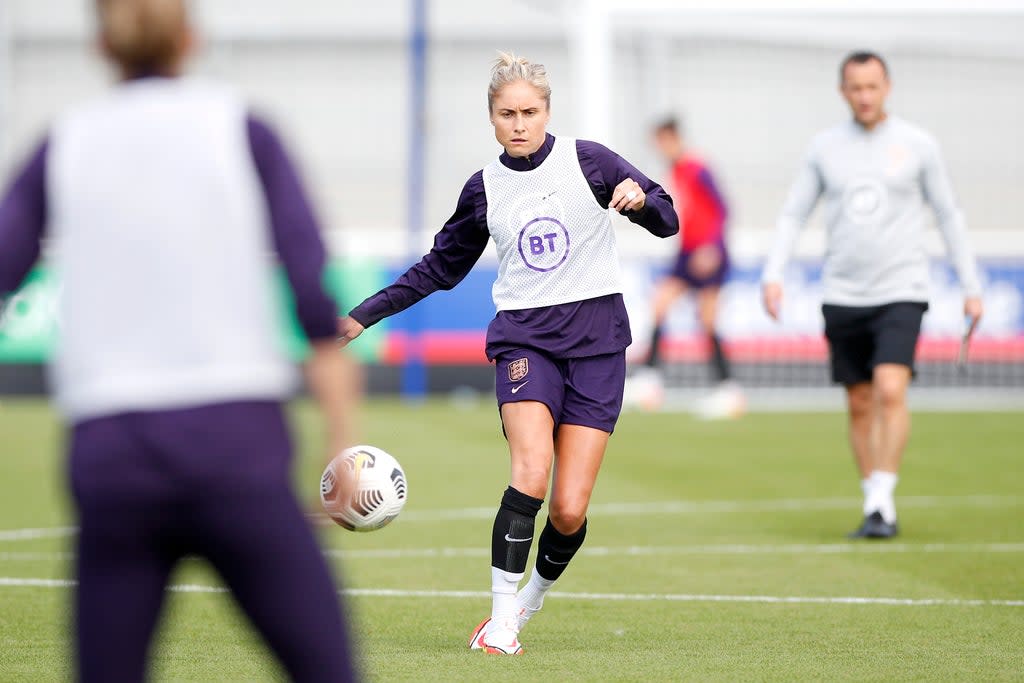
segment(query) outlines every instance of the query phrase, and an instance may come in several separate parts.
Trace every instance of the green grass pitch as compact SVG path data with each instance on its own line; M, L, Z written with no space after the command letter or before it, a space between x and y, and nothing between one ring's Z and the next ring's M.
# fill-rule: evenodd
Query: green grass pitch
M415 405L373 400L364 407L359 437L397 455L408 473L410 498L404 514L387 529L357 535L333 526L318 529L346 598L362 667L369 681L1024 680L1024 413L917 414L897 496L903 534L895 543L847 542L843 535L859 522L859 487L846 444L844 417L838 414L755 414L731 423L702 423L681 415L625 413L613 438L594 496L587 544L522 636L528 652L520 658L489 657L465 648L469 631L489 610L489 529L495 507L507 482L508 458L493 404L456 405L441 400ZM61 431L50 410L40 401L4 401L0 406L0 681L64 681L72 675L67 638L70 588L25 581L68 578L72 538L59 531L74 522L65 494ZM282 679L281 671L224 592L170 593L153 658L153 680L261 681ZM300 402L290 408L301 452L295 479L312 507L321 466L316 415L311 404ZM172 583L219 586L218 579L198 560L187 560Z

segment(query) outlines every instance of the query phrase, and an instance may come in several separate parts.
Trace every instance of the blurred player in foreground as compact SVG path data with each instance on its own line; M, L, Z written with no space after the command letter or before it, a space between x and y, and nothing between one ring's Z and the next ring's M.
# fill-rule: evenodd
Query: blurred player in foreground
M471 635L470 646L494 654L517 654L523 651L517 636L585 540L587 507L607 445L622 406L626 348L632 340L620 286L617 250L609 209L619 212L654 235L666 237L678 232L677 217L666 192L618 155L599 144L545 133L550 116L550 87L544 66L504 53L493 67L488 93L489 116L504 153L467 181L453 215L435 237L433 249L394 283L360 304L340 323L344 339L353 339L367 327L403 310L439 289L451 289L465 277L493 238L499 256L499 271L492 293L498 313L488 328L486 354L495 363L497 400L511 458L511 481L503 496L491 533L493 612ZM547 521L539 537L536 566L527 584L517 593L535 533L535 520L547 492L553 464L554 474ZM480 454L466 453L470 461Z
M663 383L660 371L660 347L665 321L676 299L689 292L695 295L699 323L709 343L711 367L716 385L716 389L697 406L697 415L709 419L737 417L745 411L745 399L739 387L732 379L731 367L717 329L719 294L728 274L729 262L725 236L728 208L707 165L686 149L679 123L673 118L656 125L653 131L654 143L665 161L670 165L671 183L669 187L679 216L681 237L678 256L672 269L657 285L653 298L652 330L646 367L629 378L639 403L652 407L657 406L663 393Z
M840 66L840 91L852 110L853 119L819 133L812 142L779 217L776 238L762 277L764 307L771 317L778 320L783 298L783 272L797 236L819 198L824 195L827 241L823 276L825 333L829 343L833 381L846 387L849 416L849 439L860 473L864 496L863 523L850 537L889 538L899 533L893 493L911 425L906 396L913 373L915 349L923 315L928 307L928 257L925 249L926 203L932 207L965 294L964 315L976 322L983 313L980 282L961 213L956 203L936 141L926 131L886 112L885 101L891 89L887 66L879 55L861 51L847 57Z
M320 286L326 255L302 186L277 135L228 88L179 77L195 40L182 0L98 0L99 43L122 79L109 93L60 117L14 180L0 206L0 293L14 290L39 256L42 239L53 243L54 267L62 281L61 334L50 371L56 403L69 425L69 476L78 517L75 620L78 676L85 682L141 681L146 675L146 656L172 570L183 556L197 554L211 561L294 681L353 681L355 677L335 583L289 484L291 445L280 401L291 393L298 377L278 342L271 247L281 259L295 293L299 317L313 348L307 366L308 382L323 411L331 454L345 446L342 361L336 346L336 308Z

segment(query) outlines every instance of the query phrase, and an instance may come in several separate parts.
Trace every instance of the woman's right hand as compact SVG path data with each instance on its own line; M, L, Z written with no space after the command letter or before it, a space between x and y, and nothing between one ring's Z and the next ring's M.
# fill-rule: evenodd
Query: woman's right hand
M783 294L782 286L780 283L768 282L762 285L763 305L766 312L773 320L779 320L781 309Z
M364 326L350 316L345 316L338 319L338 341L343 348L346 345L357 337L365 330Z

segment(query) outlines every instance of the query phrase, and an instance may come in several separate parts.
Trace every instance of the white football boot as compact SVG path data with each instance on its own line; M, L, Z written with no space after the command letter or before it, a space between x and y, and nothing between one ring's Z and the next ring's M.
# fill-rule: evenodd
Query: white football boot
M486 617L474 630L469 641L469 649L483 649L485 639L492 621L490 617ZM520 608L517 616L516 631L517 633L523 629L531 618L535 614L542 608L543 602L543 595L536 606L527 606L520 603Z
M491 622L491 617L487 617L481 622L477 626L473 631L469 640L469 647L471 650L482 649L484 637L485 637L487 628Z
M510 620L498 628L489 617L478 625L471 636L469 645L471 649L479 649L488 654L505 655L518 655L524 653L524 648L518 639L518 625L516 620Z
M657 411L662 407L665 397L664 381L661 374L657 369L644 366L635 369L626 379L625 384L623 402L624 406L649 411Z
M746 411L746 398L738 384L732 381L724 381L719 384L710 394L699 402L694 412L698 418L706 420L713 420L734 419L742 416Z

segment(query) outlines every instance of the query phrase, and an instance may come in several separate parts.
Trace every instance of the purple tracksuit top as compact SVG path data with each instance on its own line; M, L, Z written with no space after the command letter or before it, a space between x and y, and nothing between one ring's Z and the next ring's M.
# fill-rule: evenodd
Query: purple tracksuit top
M620 352L631 343L629 322L621 293L540 308L500 311L487 328L486 356L491 360L510 350L525 347L538 349L555 358L578 358ZM366 327L406 309L435 291L451 289L465 277L483 253L490 239L486 217L488 208L482 169L469 178L462 191L455 212L436 235L432 249L394 283L367 299L351 311L350 316ZM627 218L657 236L668 237L678 233L678 219L671 199L664 189L618 155L599 143L577 139L577 155L583 172L598 203L607 208L615 187L628 177L636 181L647 195L643 210L626 212ZM498 158L505 167L516 171L527 171L544 163L556 139L549 133L540 149L528 157L512 157L506 151Z

